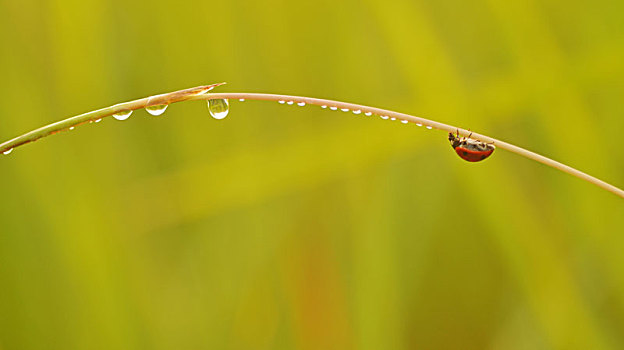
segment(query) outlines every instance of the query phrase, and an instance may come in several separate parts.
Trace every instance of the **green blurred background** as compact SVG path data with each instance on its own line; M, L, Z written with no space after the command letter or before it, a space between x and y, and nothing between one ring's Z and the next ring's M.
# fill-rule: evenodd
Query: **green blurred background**
M442 132L344 113L265 102L231 102L230 116L220 122L210 118L204 102L175 103L159 118L138 110L124 123L111 118L19 148L0 160L0 349L623 349L624 345L624 200L587 183L501 149L483 163L469 164L456 157ZM624 186L623 109L624 75L624 3L620 0L570 1L557 0L389 1L234 1L0 0L1 71L0 136L3 140L63 118L119 102L198 85L228 81L215 91L284 93L341 100L396 110L472 129L542 153L619 186Z

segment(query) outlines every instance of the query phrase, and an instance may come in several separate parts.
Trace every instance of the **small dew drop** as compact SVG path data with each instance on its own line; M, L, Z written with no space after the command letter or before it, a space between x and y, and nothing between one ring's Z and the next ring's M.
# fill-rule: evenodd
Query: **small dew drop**
M283 104L286 102L283 100L279 100L278 103Z
M394 117L390 118L390 120L395 121L396 119L397 118Z
M122 121L128 119L132 113L132 110L125 110L118 113L111 115L117 120Z
M379 116L383 119L386 120L390 117L387 116Z
M322 105L321 108L323 108L323 109L327 108L327 105Z
M69 128L69 130L73 130L76 128L73 126Z
M408 123L408 120L401 120L401 123L406 124Z
M350 111L349 110L348 108L341 108L341 111L346 112Z
M357 115L360 114L361 114L361 110L354 110L353 113Z
M294 103L294 101L288 101L287 104L289 105L293 105Z
M163 104L161 105L154 105L145 107L145 110L150 114L153 116L158 116L164 113L168 106L169 105Z
M304 102L300 102L296 104L299 106L304 106L307 104Z
M365 116L371 116L372 114L372 112L365 112Z
M335 111L336 110L339 108L332 106L328 108L330 108L330 109Z
M4 155L6 155L10 154L13 150L13 148L9 149L3 152Z
M227 99L212 99L208 101L208 108L210 113L212 117L219 120L224 119L228 115L229 109L229 103Z
M431 130L432 128L432 126L426 126L427 129Z
M100 118L101 119L96 119L95 122L96 123L100 122L102 119Z
M245 100L246 99L243 98L239 99L240 102L244 102Z
M417 126L422 127L422 124L420 123L416 123Z

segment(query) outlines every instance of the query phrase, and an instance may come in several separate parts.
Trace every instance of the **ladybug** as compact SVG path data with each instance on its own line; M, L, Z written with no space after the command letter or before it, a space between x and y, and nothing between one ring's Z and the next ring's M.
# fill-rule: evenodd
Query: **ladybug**
M450 142L452 147L459 156L463 159L470 162L476 162L484 160L494 152L495 146L492 144L472 139L470 137L472 133L467 137L460 137L457 130L457 137L453 133L449 133L448 139Z

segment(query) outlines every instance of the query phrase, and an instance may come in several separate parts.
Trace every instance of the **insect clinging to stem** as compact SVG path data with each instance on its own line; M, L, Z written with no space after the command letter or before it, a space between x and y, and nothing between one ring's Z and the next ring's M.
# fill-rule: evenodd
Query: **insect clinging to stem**
M471 139L472 131L468 137L459 137L459 132L457 129L457 135L449 133L448 139L451 143L451 145L459 157L469 162L479 162L489 157L495 151L495 146L490 143L484 143L482 141Z

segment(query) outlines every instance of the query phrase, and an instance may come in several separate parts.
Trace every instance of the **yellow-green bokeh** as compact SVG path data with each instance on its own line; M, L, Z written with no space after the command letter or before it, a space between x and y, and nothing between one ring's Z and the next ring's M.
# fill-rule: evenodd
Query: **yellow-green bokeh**
M470 164L456 157L442 132L308 106L303 108L256 101L230 101L230 114L225 120L212 120L203 101L174 104L159 118L138 110L125 122L108 119L19 148L0 160L0 349L624 349L624 201L612 194L563 173L501 150L482 163ZM341 100L396 110L467 128L537 151L619 186L624 186L624 3L618 0L324 1L236 1L0 0L0 70L0 139L5 140L50 122L122 101L198 85L227 81L218 91L283 93Z

